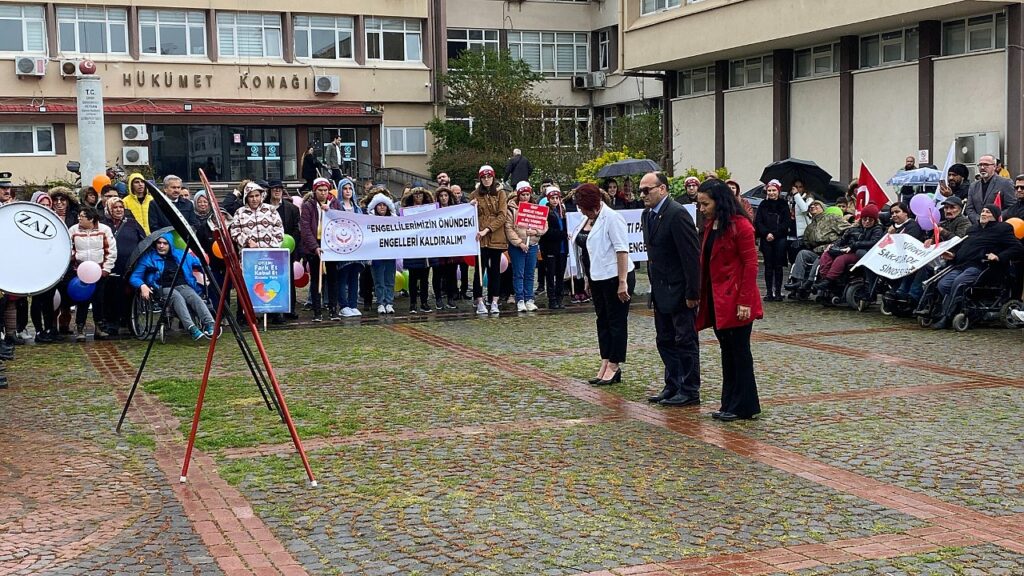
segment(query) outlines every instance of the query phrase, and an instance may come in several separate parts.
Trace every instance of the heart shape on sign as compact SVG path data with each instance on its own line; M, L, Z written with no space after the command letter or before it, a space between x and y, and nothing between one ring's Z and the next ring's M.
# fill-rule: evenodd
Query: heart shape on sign
M265 303L267 303L274 299L280 291L280 285L276 280L268 283L258 282L254 285L253 290L257 296L261 300Z

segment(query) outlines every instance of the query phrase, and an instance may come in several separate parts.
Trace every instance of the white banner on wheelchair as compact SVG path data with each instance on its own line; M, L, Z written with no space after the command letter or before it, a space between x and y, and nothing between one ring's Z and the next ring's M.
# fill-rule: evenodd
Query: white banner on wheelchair
M474 256L479 253L479 244L476 237L478 230L476 205L464 204L401 217L356 214L345 211L329 211L324 215L321 243L324 261L343 261L384 259Z
M938 244L927 247L920 241L907 234L887 234L877 243L854 265L854 269L860 266L866 267L880 276L890 279L898 279L913 273L938 258L945 252L962 242L964 238L956 237Z

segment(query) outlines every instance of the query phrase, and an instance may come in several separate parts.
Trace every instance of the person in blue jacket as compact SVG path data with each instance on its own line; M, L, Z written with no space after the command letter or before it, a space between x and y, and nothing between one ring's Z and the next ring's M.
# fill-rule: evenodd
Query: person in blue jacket
M194 340L212 336L214 331L214 318L203 300L198 293L200 288L192 272L196 270L203 270L200 261L191 252L185 257L183 270L175 274L182 257L182 250L172 248L170 234L157 239L154 244L139 260L129 280L131 286L139 291L142 298L147 300L151 298L154 290L159 290L167 305L171 307L178 318ZM203 326L202 331L193 320L193 313Z

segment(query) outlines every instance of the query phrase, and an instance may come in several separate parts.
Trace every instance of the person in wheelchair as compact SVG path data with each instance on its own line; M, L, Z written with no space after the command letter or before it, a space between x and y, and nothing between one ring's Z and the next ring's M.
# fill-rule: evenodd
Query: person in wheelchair
M836 292L839 287L839 280L863 255L883 237L885 230L879 223L880 208L873 204L869 204L862 209L860 219L856 225L846 229L840 237L826 248L820 258L819 269L819 281L814 284L814 288L820 293L826 292Z
M214 319L207 305L199 295L201 289L192 271L203 270L198 258L190 253L185 257L183 270L175 274L182 257L182 251L171 247L169 234L155 240L153 247L140 258L129 280L131 286L139 291L140 296L147 301L154 297L154 293L170 307L194 340L212 336L214 332ZM203 327L202 331L193 320L193 313Z
M937 288L943 299L940 319L932 324L932 329L943 329L949 326L950 321L962 305L962 295L965 288L974 284L983 272L985 264L1005 266L1012 260L1021 258L1024 254L1024 247L1016 237L1010 224L1000 221L1001 209L994 204L988 204L979 213L979 223L970 229L964 241L956 247L956 253L945 252L942 256L952 269L939 280Z
M790 281L783 287L790 292L790 299L805 298L810 291L815 277L820 256L824 253L826 247L837 240L849 224L841 217L826 213L824 204L820 200L815 200L810 203L808 210L810 221L804 231L801 249L798 253L790 272Z

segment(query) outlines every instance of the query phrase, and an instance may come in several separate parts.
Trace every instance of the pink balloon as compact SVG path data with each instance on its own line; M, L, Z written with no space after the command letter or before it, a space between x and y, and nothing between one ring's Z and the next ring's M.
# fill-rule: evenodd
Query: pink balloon
M301 197L297 195L292 197L292 202L296 207L300 207L301 208L303 201L302 195Z
M500 273L505 273L509 265L508 257L504 253L501 255L500 266Z
M59 290L54 291L53 304L54 310L59 310L61 303L61 294Z
M302 278L306 274L304 266L301 262L293 262L293 275L295 280Z
M93 284L99 281L102 276L102 268L95 262L87 261L79 264L77 270L77 275L83 284Z

